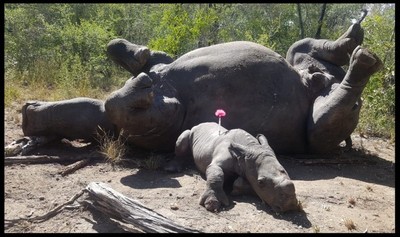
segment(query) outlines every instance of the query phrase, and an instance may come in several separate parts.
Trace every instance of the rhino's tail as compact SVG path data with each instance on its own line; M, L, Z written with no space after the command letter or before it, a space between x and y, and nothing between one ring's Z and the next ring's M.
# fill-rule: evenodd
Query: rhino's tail
M356 22L359 24L364 20L368 13L368 10L364 9L363 8L361 18Z

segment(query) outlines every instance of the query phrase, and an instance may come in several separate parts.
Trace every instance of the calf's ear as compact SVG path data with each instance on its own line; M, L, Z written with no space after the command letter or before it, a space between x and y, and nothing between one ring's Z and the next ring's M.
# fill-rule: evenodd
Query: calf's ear
M258 134L256 137L260 144L260 145L264 145L269 146L267 139L263 134Z
M233 157L239 160L243 159L245 158L247 153L248 153L247 148L244 146L233 142L233 144L232 142L228 148L229 151L232 156Z

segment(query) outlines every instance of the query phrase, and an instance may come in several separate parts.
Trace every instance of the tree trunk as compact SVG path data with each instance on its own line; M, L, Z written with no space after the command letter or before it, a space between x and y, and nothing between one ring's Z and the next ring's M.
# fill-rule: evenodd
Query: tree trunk
M326 3L323 3L322 5L320 17L318 21L318 26L317 31L315 35L315 39L320 39L321 37L321 30L323 22L324 14L325 16L326 7Z
M300 39L303 39L304 37L304 30L302 17L301 12L301 8L300 3L297 3L297 7L299 18L300 34Z

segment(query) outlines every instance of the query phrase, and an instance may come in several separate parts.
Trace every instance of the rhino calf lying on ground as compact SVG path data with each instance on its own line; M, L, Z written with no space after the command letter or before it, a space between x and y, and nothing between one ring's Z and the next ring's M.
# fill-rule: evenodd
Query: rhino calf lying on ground
M257 195L271 207L275 212L283 212L298 209L298 202L296 197L294 184L290 179L286 171L278 161L273 151L269 145L264 135L258 135L256 138L245 131L241 129L236 129L228 130L219 126L217 123L210 122L206 123L202 123L189 130L184 131L178 138L176 142L175 153L176 157L163 168L169 171L180 171L186 159L191 156L200 172L206 175L207 185L206 189L200 199L200 204L210 211L215 211L219 209L221 205L228 206L229 200L223 188L225 181L239 176L238 181L247 180L250 185Z

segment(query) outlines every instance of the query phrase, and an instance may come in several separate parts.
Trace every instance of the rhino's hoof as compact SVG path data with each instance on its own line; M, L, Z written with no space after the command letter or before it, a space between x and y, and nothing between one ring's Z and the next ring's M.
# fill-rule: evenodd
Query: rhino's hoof
M216 198L211 198L213 197L209 198L205 201L204 205L207 210L213 212L218 212L219 208L220 210L221 204Z
M362 67L362 69L372 69L374 72L379 70L383 65L381 61L377 55L371 52L365 48L358 46L353 52L351 59L351 64L355 64L359 67Z
M353 39L356 43L357 45L361 45L363 43L364 35L364 31L360 24L358 23L352 24L349 28L339 39L349 38Z

